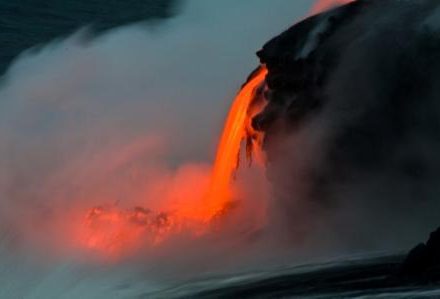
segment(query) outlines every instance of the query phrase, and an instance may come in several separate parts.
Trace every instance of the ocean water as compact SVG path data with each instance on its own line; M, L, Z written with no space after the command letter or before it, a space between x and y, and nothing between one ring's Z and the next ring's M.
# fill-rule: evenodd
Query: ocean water
M405 285L395 282L392 277L398 270L404 257L403 253L393 254L383 252L379 253L360 254L353 256L345 256L325 261L261 271L233 275L201 278L197 281L190 282L155 292L145 294L146 297L163 298L438 298L440 294L439 286L433 285L423 286L409 283Z
M29 48L46 43L54 39L64 37L85 26L90 26L96 33L133 22L144 21L161 22L177 13L178 0L129 0L125 1L103 0L78 1L74 0L55 1L37 0L10 1L3 0L0 3L0 42L1 46L0 57L0 74L4 72L13 59L23 51Z

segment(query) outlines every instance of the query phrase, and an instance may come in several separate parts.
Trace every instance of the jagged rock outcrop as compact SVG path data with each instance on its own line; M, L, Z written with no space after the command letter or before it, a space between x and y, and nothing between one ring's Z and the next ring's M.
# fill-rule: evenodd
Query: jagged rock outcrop
M440 103L440 2L435 0L406 1L392 0L360 0L303 20L267 43L257 55L268 70L266 98L269 102L264 111L253 119L253 127L266 133L264 144L268 162L267 173L272 183L279 208L279 220L284 215L293 231L292 235L310 235L310 229L334 231L340 241L356 248L372 248L406 246L418 238L421 233L438 224L440 164ZM408 227L414 228L408 237Z
M326 51L325 43L334 33L356 17L362 7L366 6L365 1L358 1L322 14L310 17L300 22L267 43L257 54L262 64L265 64L269 71L266 81L269 91L266 96L269 101L266 111L255 118L253 123L256 128L260 130L270 129L277 117L280 117L281 105L285 113L283 117L293 126L298 123L309 114L318 109L324 100L324 95L321 93L329 72L337 62L340 53Z
M440 281L440 228L433 232L432 232L427 242L418 245L410 251L403 264L400 273L401 277L408 280L413 281L425 282Z

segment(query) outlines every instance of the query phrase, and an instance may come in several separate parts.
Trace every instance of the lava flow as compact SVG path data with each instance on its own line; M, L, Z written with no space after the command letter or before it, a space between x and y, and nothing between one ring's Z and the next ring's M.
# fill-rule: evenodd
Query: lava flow
M211 184L207 198L208 218L220 211L231 198L230 182L235 171L239 166L241 142L246 138L252 140L256 140L258 135L250 126L251 120L262 108L261 106L257 112L252 105L256 89L261 86L268 71L263 65L257 72L241 90L237 96L230 110L217 151L216 161L215 161Z
M91 209L87 214L81 226L80 233L80 239L81 247L108 255L114 256L134 249L141 244L157 245L171 235L184 229L191 232L194 236L199 236L209 231L212 222L225 214L232 205L234 195L231 184L235 172L238 167L242 141L246 139L248 158L252 148L258 148L257 144L262 140L261 133L256 132L251 125L251 120L263 107L262 103L257 101L256 91L263 85L267 71L266 66L261 66L243 87L236 97L228 115L218 147L215 163L209 179L210 183L201 200L197 194L192 198L187 198L184 204L172 209L165 207L162 212L157 213L142 207L137 207L133 209L125 210L112 206L102 206Z
M264 103L256 92L263 84L268 70L262 64L242 88L236 97L229 112L219 144L213 169L208 179L209 183L203 193L186 194L185 202L173 207L162 206L157 213L143 207L123 210L114 206L104 206L96 207L88 211L79 233L81 246L91 250L112 255L117 255L137 247L140 243L152 246L159 244L173 234L186 230L197 236L203 235L209 231L212 223L228 212L234 201L234 190L231 182L239 165L242 140L246 140L246 152L249 162L254 155L258 161L264 160L260 149L263 138L262 133L255 131L251 124L252 118L264 108ZM355 0L321 0L316 2L311 13L315 14L336 5L344 4Z

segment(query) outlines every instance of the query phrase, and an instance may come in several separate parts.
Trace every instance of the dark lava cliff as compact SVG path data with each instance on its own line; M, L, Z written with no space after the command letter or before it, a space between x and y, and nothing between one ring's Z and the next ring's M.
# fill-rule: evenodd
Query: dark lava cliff
M265 148L268 155L268 175L274 186L279 222L291 228L288 234L297 241L325 232L326 237L350 248L383 249L409 246L426 234L439 224L440 195L440 101L440 5L438 1L360 0L304 20L268 42L257 54L268 69L266 97L268 101L266 109L253 120L254 127L266 133Z

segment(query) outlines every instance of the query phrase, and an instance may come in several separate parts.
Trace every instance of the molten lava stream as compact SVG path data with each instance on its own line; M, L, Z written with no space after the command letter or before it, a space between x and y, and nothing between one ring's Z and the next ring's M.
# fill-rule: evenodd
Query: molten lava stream
M258 150L263 138L262 133L257 132L252 128L251 119L264 108L263 104L257 102L256 90L264 83L268 70L263 64L254 74L238 93L229 112L218 147L215 161L210 179L210 183L203 199L189 197L187 201L169 213L166 206L162 211L154 212L142 207L126 210L111 206L95 207L88 212L80 230L82 246L111 256L118 255L139 246L139 244L146 242L152 246L157 245L174 233L178 233L184 227L191 230L194 235L198 236L208 231L213 220L226 213L234 199L232 180L239 163L240 152L242 141L246 139L247 154L248 158L253 154L259 155ZM319 0L313 7L312 14L318 13L335 5L345 4L355 0ZM197 225L186 227L187 223L196 223ZM255 154L251 152L257 150Z
M245 85L240 91L235 99L228 115L218 148L212 175L210 188L207 197L208 219L222 211L227 206L231 199L231 192L230 183L234 173L238 166L241 143L244 139L248 137L250 120L258 111L254 111L252 116L248 112L254 98L255 90L263 84L267 73L266 66L261 66L253 77Z
M113 206L95 207L88 212L80 233L83 247L113 257L134 249L141 244L146 243L152 246L157 245L172 234L177 233L183 228L192 230L193 235L198 236L208 231L212 220L225 213L233 198L231 181L238 164L242 140L246 138L248 146L261 140L261 135L253 130L251 124L252 117L263 109L263 105L254 105L255 92L263 83L268 70L262 65L254 75L244 86L236 97L228 115L218 148L215 163L211 175L209 187L203 202L198 202L196 197L190 199L171 213L164 211L154 212L142 207L136 207L130 210L123 210ZM189 227L185 227L186 223L198 224Z

